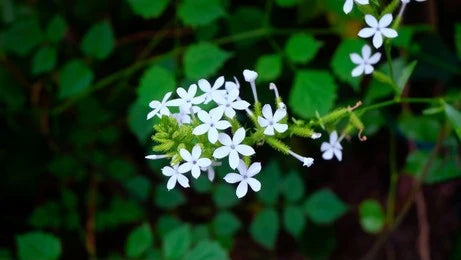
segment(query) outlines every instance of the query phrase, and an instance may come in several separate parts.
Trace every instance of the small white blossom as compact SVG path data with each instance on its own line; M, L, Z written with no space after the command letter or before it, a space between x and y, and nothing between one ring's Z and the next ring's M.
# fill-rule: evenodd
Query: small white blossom
M195 128L193 131L193 135L202 135L208 132L208 139L213 145L218 139L218 130L223 130L231 127L231 124L225 120L221 120L225 111L220 107L212 109L209 113L203 110L198 112L198 117L203 123Z
M229 164L232 169L237 168L240 159L239 154L246 156L250 156L256 153L251 146L242 144L246 134L244 128L239 128L235 133L232 139L229 135L223 133L219 135L219 141L223 146L219 147L214 151L213 156L218 159L221 159L227 156L229 157Z
M298 154L290 150L288 153L303 163L303 166L309 167L313 165L314 161L314 159L310 157L305 157Z
M343 7L343 11L347 14L351 12L352 11L354 2L361 5L365 5L369 4L369 1L367 0L346 0Z
M178 171L178 165L174 165L173 167L167 166L161 169L164 176L170 177L167 183L167 189L170 190L174 188L175 187L177 182L183 187L186 188L190 187L188 178L186 177Z
M350 58L353 63L357 65L359 65L354 69L353 69L351 73L353 77L357 77L365 73L366 74L371 74L374 70L374 69L373 65L379 62L379 61L381 57L381 53L378 52L372 55L371 54L371 49L368 45L364 45L362 49L362 56L358 55L360 54L354 53L350 54Z
M311 136L311 138L315 140L316 139L320 138L322 135L323 134L319 133L314 132Z
M199 145L195 145L192 150L192 153L191 153L185 149L181 149L180 152L181 158L186 162L179 166L178 171L181 173L185 173L190 171L192 175L195 179L199 177L201 172L201 168L205 168L211 165L211 160L207 158L201 158L202 149Z
M205 79L201 79L198 81L198 85L200 89L204 92L205 97L204 104L208 104L211 101L214 94L214 93L218 92L222 92L224 90L220 90L224 83L224 78L225 77L221 76L214 82L213 86Z
M216 93L213 97L213 99L218 105L220 107L224 110L225 115L230 118L234 117L236 113L235 110L243 110L247 109L250 105L248 102L243 100L239 99L239 90L235 89L231 89L226 96L220 93Z
M329 140L329 142L323 142L321 146L321 150L323 153L322 155L323 159L327 160L331 160L335 155L340 162L342 159L342 147L340 143L341 139L342 138L338 139L337 131L333 131L330 135Z
M168 106L172 106L174 105L174 101L168 101L172 94L172 92L168 92L164 97L161 102L156 100L150 101L149 105L153 110L147 114L147 121L155 116L162 117L163 115L168 116L170 115L170 110L169 112Z
M391 24L393 19L392 14L386 14L378 21L373 15L365 15L365 22L371 27L364 28L357 34L363 38L368 38L373 36L373 44L375 48L380 48L383 43L383 36L390 38L394 38L398 36L398 34L395 30L391 28L386 28Z
M243 73L245 80L246 81L250 83L255 101L256 103L259 102L257 93L256 86L255 82L258 76L258 73L254 71L246 69L243 72Z
M191 114L190 110L184 110L184 109L180 107L179 110L180 110L179 113L172 114L171 116L176 119L179 125L188 124L190 124L192 120L190 114Z
M254 176L261 171L261 166L260 162L251 164L249 169L241 159L238 166L239 173L229 173L224 177L225 181L232 184L239 182L239 185L237 186L236 193L237 197L240 198L244 197L247 193L249 185L253 191L258 192L261 188L261 184Z
M147 159L152 160L164 159L170 157L167 155L149 155L144 157Z
M258 122L261 127L265 128L264 134L272 136L276 133L274 132L276 131L280 133L287 131L288 127L288 125L279 123L287 114L286 110L282 109L277 109L275 113L273 114L272 115L272 110L271 105L267 104L262 108L262 113L264 117L258 117Z
M192 84L187 91L183 88L178 88L177 91L178 96L179 94L179 99L172 100L174 105L178 106L184 110L187 111L191 111L191 110L195 113L200 110L200 108L194 105L202 104L205 100L205 96L203 95L196 97L197 91L197 86L196 84Z

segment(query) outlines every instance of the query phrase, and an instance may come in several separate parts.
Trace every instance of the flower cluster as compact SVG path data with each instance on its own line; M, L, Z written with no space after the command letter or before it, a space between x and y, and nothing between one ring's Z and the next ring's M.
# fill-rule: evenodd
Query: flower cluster
M227 183L239 183L236 190L238 199L246 195L249 187L256 192L261 189L261 184L255 177L261 170L261 162L252 162L251 157L255 155L255 147L266 143L275 149L302 162L303 166L310 167L314 162L313 158L299 155L293 151L281 140L293 135L314 139L320 138L321 134L313 131L312 126L299 120L293 119L294 123L289 123L287 110L274 83L270 83L269 89L275 92L275 105L259 103L255 82L258 76L255 71L245 70L243 76L250 86L255 100L253 106L240 96L240 84L236 78L232 81L227 81L221 76L212 84L204 79L199 80L196 84L192 84L186 89L179 87L176 91L176 97L169 91L161 101L152 101L149 105L153 110L147 114L147 119L160 118L154 126L155 132L152 138L156 143L153 150L161 154L147 155L146 160L169 159L171 164L162 168L162 174L168 177L167 187L170 191L178 184L185 188L189 188L189 177L199 178L203 172L207 172L209 181L213 181L215 176L214 167L226 164L234 171L227 174L224 178ZM342 137L338 139L335 131L330 138L330 142L322 144L323 158L328 160L333 158L333 154L341 161L341 147L339 143ZM245 113L253 124L252 128L244 129L238 119L238 113ZM338 117L345 111L333 112L333 119Z

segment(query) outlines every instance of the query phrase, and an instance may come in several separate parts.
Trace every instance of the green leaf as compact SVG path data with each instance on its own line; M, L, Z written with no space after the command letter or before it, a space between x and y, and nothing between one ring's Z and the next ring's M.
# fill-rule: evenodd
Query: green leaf
M184 196L178 189L174 189L169 191L167 190L165 185L159 185L155 190L154 199L157 206L163 209L172 209L177 207L185 203L186 201L185 197Z
M51 71L55 66L57 57L57 55L56 51L54 47L41 47L36 53L33 58L32 63L32 74L37 75Z
M459 139L461 140L461 112L457 111L454 107L446 103L445 102L444 108L445 106L445 112L447 117L455 131Z
M156 1L148 0L127 0L130 6L134 13L146 19L159 17L164 11L168 5L170 1L171 0L154 0Z
M50 42L56 43L60 41L65 36L68 27L66 22L63 17L59 15L55 15L51 21L49 23L46 29L46 36L47 40L52 41Z
M336 93L337 87L332 76L327 71L301 70L296 73L294 84L290 93L289 100L289 104L291 108L295 113L304 118L315 117L317 112L321 115L327 114L333 106L336 98Z
M306 223L306 221L302 208L297 206L288 206L284 209L283 216L285 230L293 236L295 237L299 237L303 231L305 227Z
M187 50L184 56L185 75L191 80L195 80L208 77L216 73L230 57L230 53L222 50L217 46L213 44L204 42L195 45L191 45Z
M118 197L113 197L110 202L110 205L108 209L98 210L96 216L96 230L99 231L117 228L117 227L121 225L135 222L140 220L144 218L144 214L143 210L137 202L130 200L122 199Z
M97 24L93 25L85 35L81 43L81 49L85 54L89 56L97 59L102 60L108 57L112 52L114 48L115 44L114 36L112 28L108 21L104 21Z
M20 56L25 56L31 52L33 48L37 46L43 39L43 34L40 27L39 23L37 19L28 19L14 22L11 27L4 32L3 37L3 44L5 49L14 53Z
M241 223L239 219L233 214L230 212L226 211L222 211L218 213L218 214L213 220L212 225L216 235L221 236L233 235L236 232L241 228Z
M282 70L282 60L280 56L276 54L271 54L273 55L264 55L259 58L256 64L256 70L259 74L258 79L264 81L269 81L277 79L280 75Z
M49 260L58 259L62 252L60 240L53 235L41 232L30 232L25 234L16 236L16 240L18 251L18 258L21 260Z
M276 4L282 7L292 7L298 4L299 2L299 0L275 0Z
M238 203L238 199L235 193L235 188L229 185L219 184L218 184L216 188L213 192L213 199L218 208L228 208L233 206L237 204Z
M176 259L184 255L189 248L191 244L191 231L189 225L183 225L169 232L164 238L162 247L164 256L168 259Z
M160 235L160 237L163 237L169 232L175 228L183 224L183 222L176 217L171 215L170 215L165 214L161 215L157 222L156 227L156 229Z
M330 224L345 214L348 209L347 205L330 190L328 189L322 189L317 191L309 197L306 201L304 205L305 212L312 221L318 224Z
M276 203L280 193L281 187L281 172L280 167L277 160L274 160L264 167L262 172L257 176L259 176L259 180L264 188L257 193L256 193L258 198L267 205L273 205Z
M456 23L455 26L455 31L454 35L455 45L457 53L458 58L461 59L461 23Z
M149 181L146 177L142 176L136 176L136 177L129 179L124 182L125 187L129 190L131 194L132 194L137 198L141 200L145 200L148 198L151 187L151 185Z
M279 229L279 221L277 212L273 208L269 208L263 210L259 212L253 220L250 226L250 233L253 239L258 243L268 249L274 248L278 233Z
M137 94L140 102L144 102L145 105L148 106L149 102L153 100L162 100L164 96L167 92L173 92L176 88L176 80L174 75L171 71L159 66L155 65L146 70L143 74L141 78L140 83L137 89ZM147 113L143 119L145 120Z
M398 37L392 40L391 43L391 44L400 48L406 48L406 49L410 48L411 41L413 36L415 32L414 28L407 26L403 26L398 29Z
M396 83L399 88L400 92L402 92L408 81L413 73L414 69L416 68L417 62L418 61L414 61L412 62L406 66L405 67L402 73L398 79Z
M150 227L148 223L144 223L144 224L134 229L129 235L125 245L125 250L127 257L133 258L137 258L142 256L142 255L148 248L152 246L153 242L152 232Z
M407 138L418 141L423 142L434 142L437 140L439 131L441 127L439 122L435 118L427 116L420 116L418 117L407 113L403 113L399 118L398 125L399 128Z
M61 215L62 215L61 209L59 206L59 204L53 201L51 201L46 203L35 208L28 220L28 223L35 228L57 228L61 227L62 221Z
M297 172L293 171L291 171L284 179L282 183L282 193L287 200L291 202L294 202L299 200L303 197L304 193L305 192L303 179L301 178Z
M425 184L432 184L439 183L459 178L461 177L461 169L457 166L455 156L447 156L444 158L436 157L433 161L429 169L426 177L424 181ZM406 160L406 163L404 169L405 173L416 177L420 179L425 165L430 155L430 152L417 150L411 153L410 153Z
M220 0L183 0L179 5L177 14L183 22L184 24L192 26L199 26L206 25L225 15L225 11Z
M82 93L89 87L92 82L94 77L93 73L87 66L83 61L75 59L69 61L64 65L60 71L59 80L59 98L66 98L74 96Z
M265 15L263 11L259 8L248 6L243 6L241 7L237 7L237 10L229 16L226 20L229 26L230 34L234 35L254 30L260 30L263 26ZM251 37L246 39L242 39L234 42L237 48L246 49L253 46L259 41L264 40L264 37Z
M360 221L361 226L366 232L371 233L377 233L381 231L384 226L385 222L385 216L381 206L376 200L370 199L362 202L359 207Z
M365 42L360 39L344 39L341 43L337 48L334 53L333 57L330 64L333 71L337 78L343 82L348 83L355 91L359 90L361 79L361 77L352 77L351 72L357 66L350 60L350 53L357 53L361 54L361 50Z
M186 255L185 260L223 260L230 259L225 251L218 243L209 241L201 241Z
M301 33L302 34L297 34L290 37L287 42L285 46L285 52L288 58L293 62L298 63L305 64L314 58L320 48L324 44L318 41L310 35Z

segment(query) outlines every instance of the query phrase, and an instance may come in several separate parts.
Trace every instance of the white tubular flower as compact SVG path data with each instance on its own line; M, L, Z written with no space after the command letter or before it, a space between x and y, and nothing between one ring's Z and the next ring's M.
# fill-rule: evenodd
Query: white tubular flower
M164 97L161 102L156 100L150 101L149 105L153 110L147 114L147 121L155 116L162 117L163 115L168 116L170 115L170 110L169 112L168 106L174 106L174 100L168 101L172 94L172 92L168 92Z
M371 49L369 45L364 45L362 49L362 56L358 55L360 54L354 53L350 54L350 58L353 63L359 66L353 69L351 73L353 77L357 77L365 73L366 74L371 74L374 70L374 69L373 65L379 62L379 61L381 57L381 53L378 52L372 55L371 54Z
M164 176L170 177L167 183L167 189L169 190L173 189L176 185L176 183L179 183L182 187L186 188L190 187L188 178L186 177L178 171L178 165L174 165L173 167L167 166L161 169Z
M261 183L253 177L261 171L261 163L254 163L248 168L241 159L238 166L239 175L238 173L228 173L224 178L225 181L232 184L239 182L239 185L237 186L236 193L237 197L240 198L244 197L247 193L249 185L253 191L258 192L261 188Z
M199 145L195 145L192 150L192 153L190 153L186 149L182 149L180 150L180 154L182 158L185 162L179 166L178 171L181 173L185 173L190 171L193 177L197 179L200 176L201 172L201 168L205 168L211 165L211 160L207 158L201 158L202 149Z
M369 1L367 0L346 0L343 7L343 11L347 14L351 12L352 11L354 2L361 5L365 5L369 4Z
M314 161L314 159L310 157L304 157L290 150L288 153L303 163L303 166L309 167L313 165Z
M219 141L223 146L219 147L214 151L213 156L218 159L221 159L227 156L229 157L229 164L232 169L237 168L240 159L239 154L246 156L250 156L255 154L255 150L251 146L247 145L241 144L245 137L246 133L244 128L239 128L235 133L232 139L229 135L225 134L219 134Z
M193 135L202 135L208 132L208 139L213 145L218 139L218 130L223 130L231 127L231 124L227 121L221 120L225 111L220 107L212 109L209 113L203 110L198 112L198 117L203 123L195 128L193 131Z
M278 133L282 133L288 130L288 125L279 123L278 122L282 120L287 114L286 110L282 109L277 109L275 113L273 114L272 115L272 110L271 105L267 104L262 108L262 113L264 117L258 117L258 122L261 127L265 128L264 133L266 135L273 136L276 130Z
M233 89L231 89L228 94L229 95L223 95L220 93L216 93L213 97L213 99L218 105L220 107L224 110L225 115L230 118L234 117L236 113L235 110L246 110L250 105L248 102L243 100L239 99L239 90Z
M311 136L311 139L315 139L313 140L318 139L323 135L320 133L318 133L314 132Z
M197 91L197 86L196 84L192 84L187 91L183 88L178 88L177 90L177 94L178 94L180 98L178 99L172 100L174 105L178 106L184 110L187 111L192 111L195 113L200 110L200 108L194 105L202 104L205 100L205 96L204 95L196 97Z
M279 109L283 109L286 110L286 106L281 100L277 86L273 83L270 83L269 85L269 89L274 91L275 96L277 101L278 101L278 107Z
M255 82L258 76L258 73L254 71L246 69L243 72L243 73L245 80L246 81L250 83L252 90L254 96L255 102L259 102L256 88Z
M147 159L152 160L164 159L170 157L167 155L149 155L144 157Z
M363 28L357 35L363 38L369 38L373 36L373 44L375 48L380 48L383 43L383 36L390 38L394 38L398 36L398 34L395 30L391 28L386 28L391 24L393 20L392 14L386 14L378 21L373 15L365 15L365 22L371 27Z
M204 104L208 104L212 99L213 94L218 91L222 91L223 90L218 90L223 86L224 82L224 78L225 77L221 76L214 82L213 86L205 79L201 79L198 81L198 85L200 89L204 92L205 97Z
M342 159L342 147L340 143L341 139L343 138L338 139L337 131L333 131L330 135L329 140L329 142L323 142L321 146L321 150L323 153L322 155L323 159L327 160L331 160L335 155L340 162Z

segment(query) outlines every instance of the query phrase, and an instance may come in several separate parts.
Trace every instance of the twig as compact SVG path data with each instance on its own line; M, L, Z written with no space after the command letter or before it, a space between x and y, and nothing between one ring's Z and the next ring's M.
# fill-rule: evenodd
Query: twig
M95 225L96 204L97 194L97 177L93 174L92 174L89 185L89 191L87 205L87 211L86 232L85 241L87 251L91 259L96 259L96 248Z
M419 229L420 231L418 239L418 246L419 254L422 260L431 260L430 253L430 230L426 211L426 207L424 199L424 195L422 191L419 191L415 199L419 225Z

